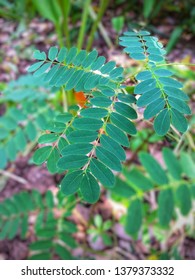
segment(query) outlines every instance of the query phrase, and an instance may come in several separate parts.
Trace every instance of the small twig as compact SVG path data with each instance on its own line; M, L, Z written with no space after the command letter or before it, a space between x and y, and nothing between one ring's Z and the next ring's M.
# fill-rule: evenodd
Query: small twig
M7 177L12 179L22 184L28 184L28 181L23 178L20 177L16 175L4 170L0 170L0 174Z

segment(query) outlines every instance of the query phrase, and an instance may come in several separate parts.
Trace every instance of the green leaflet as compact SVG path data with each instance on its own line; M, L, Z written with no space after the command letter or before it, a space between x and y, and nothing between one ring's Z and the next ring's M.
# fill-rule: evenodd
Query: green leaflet
M130 171L126 170L124 170L124 174L126 177L128 181L128 182L130 186L132 182L136 187L142 191L146 191L151 189L153 188L153 184L150 179L149 179L142 174L141 172L134 168Z
M35 164L39 165L45 162L48 158L53 148L52 146L46 146L41 148L37 150L36 150L33 156L33 160Z
M189 100L189 97L184 92L177 88L165 86L164 89L165 93L170 97L171 97L182 100L187 101Z
M86 164L88 159L88 157L84 155L80 155L74 154L76 155L68 155L61 157L57 163L57 167L63 170L72 169L80 168Z
M56 116L56 120L57 122L66 123L70 121L73 117L73 115L69 113L62 113L64 114L60 114Z
M120 115L116 113L112 113L111 116L111 122L119 128L127 133L131 135L135 135L136 133L137 132L134 124L126 118L121 115Z
M127 233L131 235L133 235L137 234L140 229L142 222L142 214L143 216L142 209L142 204L140 200L138 199L136 199L131 202L128 208L128 211L126 219L126 224L125 228Z
M169 110L167 109L165 109L161 111L157 116L154 121L154 128L157 134L161 136L165 135L168 131L170 127L170 119Z
M161 94L161 93L160 89L156 88L152 90L147 92L140 96L137 102L137 105L140 107L145 106L160 98Z
M187 185L181 185L177 188L176 195L176 201L183 215L187 215L189 212L191 208L192 204L191 200L191 196L190 191Z
M90 169L93 175L106 187L113 187L113 186L115 182L115 178L111 170L98 160L94 158L90 161Z
M174 209L174 201L173 194L172 190L168 189L166 190L161 191L158 197L158 215L159 221L162 226L168 226L169 223L172 218Z
M85 130L94 131L98 130L103 126L103 122L101 120L93 118L94 119L90 118L85 117L81 118L78 118L73 121L73 126L79 130Z
M144 117L145 119L149 119L153 117L157 114L163 109L165 105L165 101L161 98L157 99L149 104L146 108L144 112Z
M139 80L147 80L152 78L152 74L151 71L145 70L141 72L140 72L136 75L136 79Z
M100 139L100 144L101 142L102 147L114 154L120 161L124 161L126 159L126 155L124 149L115 141L111 138L105 135L102 135Z
M16 159L17 152L14 141L15 140L11 139L7 142L5 149L7 158L12 161Z
M183 101L182 100L171 97L168 98L168 99L171 106L177 110L178 111L184 114L190 115L191 113L191 111L188 105Z
M115 141L124 146L128 147L129 145L129 143L127 135L121 130L114 125L110 124L107 124L106 129L106 131L110 137L114 139Z
M43 65L44 61L41 61L37 62L33 64L29 67L28 67L27 71L29 72L33 72L37 70L37 69Z
M57 163L60 158L60 154L57 148L55 147L50 154L47 160L47 167L50 173L57 173L58 171Z
M187 120L186 119L181 113L176 110L172 108L171 113L171 122L175 128L179 131L183 133L187 130L188 126Z
M46 56L45 52L40 52L39 50L35 50L33 54L33 57L38 60L45 60L46 58Z
M168 77L173 75L173 72L170 71L166 69L158 69L154 71L155 74L160 77Z
M140 83L135 87L134 94L142 94L146 92L155 88L156 88L156 80L152 78L153 79L149 79Z
M65 146L61 151L62 156L73 155L85 155L89 153L91 151L93 147L91 144L87 143L77 143L79 144L74 144Z
M121 102L129 104L130 103L135 103L136 101L135 97L134 96L129 94L125 94L119 93L117 97L119 98L117 99L121 101Z
M27 144L27 141L24 133L22 129L19 129L15 136L15 137L14 141L15 139L16 149L19 151L24 151L25 148Z
M58 244L55 244L54 249L56 254L63 260L71 260L72 258L71 254L70 253L65 247Z
M115 106L116 111L123 116L124 116L131 119L135 119L137 118L137 114L135 110L131 107L126 104L120 102L116 102L114 108Z
M180 157L180 161L182 168L183 172L190 178L195 178L195 163L190 156L186 152L182 152Z
M159 80L163 85L167 86L171 86L177 88L182 88L183 86L183 84L174 79L166 77L160 77Z
M62 47L59 52L58 55L57 59L59 62L63 62L64 61L66 56L67 50L65 47Z
M70 142L73 143L80 143L93 142L97 137L98 133L95 131L81 130L77 130L79 131L74 131L70 133L67 137Z
M66 195L70 195L75 193L80 187L83 177L83 172L82 170L78 170L67 174L62 180L60 185L62 193Z
M56 47L52 47L49 49L48 56L49 60L53 61L53 59L54 61L58 53L58 49Z
M52 241L48 240L42 240L40 241L36 241L30 244L29 246L31 250L39 250L37 251L47 249L51 247L52 247Z
M109 98L105 97L101 96L103 97L95 97L90 99L90 103L93 105L105 108L109 107L112 103L112 102ZM82 111L85 112L86 110L90 110L89 109L86 109Z
M120 160L112 153L111 153L102 147L97 147L96 150L96 154L97 158L107 166L112 169L116 171L121 171L122 167L121 166Z
M106 109L98 108L90 108L82 110L80 114L81 116L94 119L95 118L100 119L104 117L108 114L108 111Z
M50 134L45 134L40 136L38 140L38 143L41 144L52 143L56 141L59 137L57 134L52 133Z
M126 183L126 182L122 180L118 177L116 177L116 182L113 189L112 188L112 193L114 193L120 196L120 197L129 198L134 195L135 195L135 190L129 186L130 185Z
M100 196L100 188L96 180L92 174L88 172L86 172L83 176L83 177L80 188L82 194L84 199L85 200L90 203L94 203L97 202Z
M47 64L43 64L36 72L35 71L33 75L35 76L33 77L38 77L42 75L51 67L51 63L45 63Z
M6 167L7 163L7 159L5 150L2 148L0 148L0 160L1 158L0 163L0 169L4 169Z
M25 128L25 132L29 140L31 141L35 140L37 133L37 131L35 125L33 123L29 122Z
M168 180L165 172L157 161L149 154L145 152L140 152L139 154L139 158L141 163L145 168L151 177L156 183L161 184L167 184L168 182Z
M65 147L68 145L68 142L66 141L67 140L62 137L61 136L58 142L58 147L60 151L61 152L64 148Z
M178 160L175 156L173 152L168 148L163 148L163 158L169 171L173 178L177 179L175 180L180 180L181 176L182 170L181 166Z

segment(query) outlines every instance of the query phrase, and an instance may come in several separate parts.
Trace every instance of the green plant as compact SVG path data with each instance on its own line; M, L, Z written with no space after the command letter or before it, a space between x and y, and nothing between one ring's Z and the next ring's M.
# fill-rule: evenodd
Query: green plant
M101 238L104 244L108 246L111 246L113 242L112 243L112 239L110 236L108 232L111 228L113 223L112 222L111 220L106 220L105 223L100 215L95 215L94 220L94 225L90 227L89 228L87 232L92 236L92 241L95 242L96 242L98 238Z
M116 184L112 191L113 193L126 198L129 204L126 220L126 231L131 235L135 237L139 231L144 221L146 227L151 226L157 226L162 230L168 229L170 222L176 220L176 214L175 209L179 208L182 215L186 216L193 208L192 201L195 196L195 164L194 159L184 152L182 152L179 159L174 154L169 148L163 148L163 158L166 165L166 169L162 168L160 164L149 154L145 152L140 152L139 155L141 166L136 166L124 169L122 174L124 179L117 178ZM154 209L150 209L148 203L150 203L150 193L154 192L155 195L158 194L158 199L153 202L155 205Z
M122 171L121 162L125 161L125 153L123 147L129 147L129 141L127 135L136 135L135 124L131 121L137 118L135 103L140 107L147 106L144 112L145 119L150 119L154 117L154 129L160 135L165 135L170 128L171 123L178 131L185 132L188 126L184 114L192 113L186 103L188 96L181 90L182 84L171 77L173 72L164 68L165 52L161 43L154 37L150 36L148 31L133 32L135 31L125 32L119 44L125 47L125 52L130 53L130 57L143 61L143 70L136 75L136 79L142 81L134 88L134 93L142 96L136 101L134 96L127 93L123 84L124 80L122 73L124 68L114 66L115 62L111 61L105 64L105 57L98 57L96 49L89 53L84 50L79 50L74 47L70 49L62 48L59 52L56 47L50 48L47 56L44 52L36 51L34 56L38 61L29 68L28 72L34 72L34 76L44 76L51 86L63 87L66 91L70 90L83 91L86 96L86 108L77 107L56 117L55 121L49 124L44 128L51 133L43 137L48 145L40 148L35 152L33 160L37 164L43 164L52 154L52 168L57 172L68 171L60 185L62 191L66 196L79 191L84 199L93 204L99 199L100 191L98 181L105 187L110 188L114 187L115 179L112 169L118 172Z
M71 252L77 245L74 239L71 235L77 231L75 225L67 219L70 215L75 204L71 197L67 199L58 195L57 198L57 203L54 203L54 197L51 191L47 191L43 198L37 190L33 190L29 193L25 192L25 191L17 193L10 198L5 199L0 205L1 220L0 221L0 240L7 238L8 240L12 240L18 234L20 238L25 239L30 229L30 218L36 219L33 227L33 231L37 239L29 245L30 252L29 259L53 259L56 255L61 259L73 259Z

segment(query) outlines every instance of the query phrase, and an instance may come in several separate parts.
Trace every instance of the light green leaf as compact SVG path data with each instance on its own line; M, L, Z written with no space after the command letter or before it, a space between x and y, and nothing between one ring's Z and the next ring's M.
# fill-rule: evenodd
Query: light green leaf
M126 224L125 228L127 233L131 235L133 235L137 234L140 229L142 222L143 215L142 210L142 204L140 200L138 199L131 201L129 207L128 206L128 211L126 219Z
M124 170L124 175L126 176L127 180L129 183L130 186L132 182L137 188L138 188L142 191L146 191L151 189L153 188L153 184L150 179L149 179L143 175L140 171L134 168L135 169L129 170Z
M163 148L163 157L166 164L168 170L174 179L175 178L176 180L180 180L181 178L182 169L180 164L178 160L175 156L173 152L168 148Z
M189 190L188 186L183 184L179 186L176 192L176 200L179 207L183 215L187 215L189 212L192 206L190 190Z
M182 152L180 157L180 161L183 171L188 177L193 179L194 177L195 179L195 164L192 158L193 157L189 157L191 156L185 152Z
M157 161L149 154L145 152L140 152L139 154L139 158L141 163L145 168L153 180L157 183L161 185L163 184L167 184L168 183L168 179L165 172Z
M174 202L173 193L171 189L169 189L161 191L158 197L158 215L159 221L162 226L168 226L168 225L172 218L174 209Z

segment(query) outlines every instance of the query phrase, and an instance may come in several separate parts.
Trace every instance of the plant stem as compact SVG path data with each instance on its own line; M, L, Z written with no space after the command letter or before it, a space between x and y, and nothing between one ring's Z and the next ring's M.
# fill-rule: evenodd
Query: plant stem
M95 33L98 27L98 25L100 22L107 7L109 2L109 0L101 0L100 4L99 11L95 20L92 27L90 32L88 41L86 49L88 52L91 49ZM92 9L91 9L92 11L94 10Z
M62 49L63 45L63 38L60 24L55 24L55 27L57 35L59 45Z
M68 16L70 11L71 5L71 1L69 0L58 0L61 7L63 17L62 22L63 30L65 37L66 41L66 45L69 49L71 46L69 30L68 21Z
M67 112L68 111L68 107L66 93L64 89L64 87L62 87L62 98L63 104L64 112Z
M16 175L11 173L11 172L3 170L0 170L0 174L7 177L12 179L22 184L28 184L28 181L23 178L20 177Z
M82 48L85 34L87 19L89 7L91 0L85 0L84 3L83 11L82 15L82 19L80 28L79 33L77 44L77 48L80 50Z

